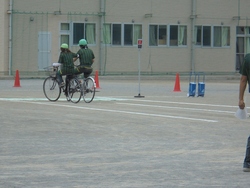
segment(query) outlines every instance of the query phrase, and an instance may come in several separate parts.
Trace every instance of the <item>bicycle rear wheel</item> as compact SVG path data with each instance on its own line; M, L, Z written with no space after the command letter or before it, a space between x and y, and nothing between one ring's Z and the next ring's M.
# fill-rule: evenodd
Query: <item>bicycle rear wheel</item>
M43 91L45 96L49 101L53 101L54 102L58 100L60 96L61 92L61 88L60 88L58 83L56 79L57 78L49 77L45 79L43 85Z
M76 78L73 78L69 80L68 91L67 89L68 93L68 96L71 102L76 103L78 103L80 101L82 93L80 81Z
M89 77L84 80L83 89L83 98L86 103L90 103L94 98L95 94L95 89L96 87L94 79L91 77Z

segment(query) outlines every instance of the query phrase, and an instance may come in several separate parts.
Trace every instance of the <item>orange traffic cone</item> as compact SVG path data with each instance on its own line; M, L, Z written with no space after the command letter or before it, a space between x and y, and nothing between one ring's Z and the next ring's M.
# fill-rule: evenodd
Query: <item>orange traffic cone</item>
M98 75L98 71L96 71L95 74L95 79L94 79L96 84L96 88L99 89L100 89L99 80Z
M20 81L19 72L20 71L16 70L15 80L14 85L14 87L20 87Z
M176 92L180 92L181 91L180 88L180 82L179 73L176 74L175 86L173 91Z

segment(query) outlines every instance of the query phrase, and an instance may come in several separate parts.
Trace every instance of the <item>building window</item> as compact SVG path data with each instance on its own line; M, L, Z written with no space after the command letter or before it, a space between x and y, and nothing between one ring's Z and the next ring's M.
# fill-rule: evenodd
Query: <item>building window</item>
M150 25L149 28L149 44L150 46L167 45L167 25Z
M112 30L112 45L121 45L121 24L113 24L112 27L113 25Z
M158 45L167 45L167 26L165 25L159 25L159 36L158 34L159 38L158 41Z
M73 23L73 45L78 45L80 39L84 39L83 38L87 40L88 44L96 44L96 28L95 24L91 23L86 24L84 23Z
M135 45L137 44L137 40L142 38L142 25L134 24L124 24L124 45L126 46L130 46Z
M202 46L209 47L211 46L211 26L203 26L202 31Z
M63 31L69 31L70 29L70 24L68 23L61 23L61 27L60 30Z
M168 46L166 45L173 46L186 46L187 44L187 26L177 25L170 25L169 28L169 35L168 32L168 26L166 25L150 25L149 28L149 45L152 46L163 46L161 45ZM169 45L168 43L169 40Z
M106 44L111 44L111 24L104 24L103 29L103 43Z
M125 24L124 27L124 45L133 45L133 25L131 24Z
M205 47L210 47L212 46L211 39L213 39L213 47L226 47L230 46L230 27L224 26L213 26L215 27L207 26L195 26L195 45L197 45ZM213 37L211 30L213 27Z
M142 25L138 24L123 24L125 25L119 24L104 24L103 29L103 43L106 44L119 45L119 46L123 45L126 46L130 46L137 45L137 40L142 38Z
M61 23L60 26L60 44L65 43L70 44L70 24L68 23Z
M170 46L186 46L187 44L187 26L177 25L171 25L170 28Z
M213 39L214 37L213 46L216 47L225 47L230 46L230 27L216 26L214 28L214 34Z
M211 45L211 26L195 26L195 36L197 36L193 39L195 39L195 45L199 45L205 47L210 47Z
M158 39L158 25L150 25L149 28L149 46L158 46L158 41L157 43Z
M61 44L64 43L69 44L70 40L69 42L69 35L66 35L62 34L61 37Z

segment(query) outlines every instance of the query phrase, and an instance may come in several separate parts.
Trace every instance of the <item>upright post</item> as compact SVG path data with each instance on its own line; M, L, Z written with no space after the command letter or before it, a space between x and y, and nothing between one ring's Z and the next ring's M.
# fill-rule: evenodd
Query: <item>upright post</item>
M141 72L140 74L141 70L140 61L140 54L142 46L142 39L138 39L138 95L133 97L143 97L145 96L141 96L140 89L140 83L141 81L140 76Z

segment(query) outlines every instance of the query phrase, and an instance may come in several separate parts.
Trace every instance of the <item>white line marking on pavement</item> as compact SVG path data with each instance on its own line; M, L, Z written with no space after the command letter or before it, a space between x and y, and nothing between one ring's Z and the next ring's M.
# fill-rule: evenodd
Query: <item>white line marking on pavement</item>
M28 102L36 104L49 105L61 106L66 107L77 108L91 110L99 111L112 112L129 114L138 115L151 116L158 117L162 117L176 119L192 120L196 121L213 122L219 122L216 120L210 120L206 119L192 118L180 116L175 116L160 114L153 114L138 112L121 111L105 109L96 108L92 108L73 106L63 105L52 103L40 103L37 101L49 101L45 98L0 98L0 101L4 101L21 102ZM131 99L123 99L119 98L107 97L95 97L94 101L122 101L129 100L131 101ZM173 102L159 101L143 100L139 100L137 101L151 102L171 103L185 104L189 104L194 105L196 104L190 103ZM168 108L163 106L149 105L144 105L142 103L141 106L145 106L166 108ZM123 103L120 104L132 105L134 105L133 104ZM60 99L60 101L66 101L66 99L62 98L64 99ZM175 108L177 109L179 107L168 107L171 108ZM135 105L139 105L141 104L134 104ZM133 100L132 98L133 102L137 100ZM217 105L215 106L219 106L221 105ZM181 109L185 109L185 108L181 108ZM195 110L199 110L201 109L197 109ZM217 112L219 111L215 111L213 112ZM226 111L222 111L220 112L224 112ZM230 113L232 112L228 112L226 113ZM190 109L188 108L186 108L186 109Z
M214 110L204 109L196 108L192 108L176 107L165 106L153 105L138 104L132 103L134 104L130 103L118 103L116 104L121 104L135 106L153 107L158 108L163 108L176 109L185 110L200 111L212 112L225 113L233 114L236 112L228 111Z
M164 101L147 100L139 100L133 99L133 101L149 102L161 103L176 104L184 104L198 106L203 106L218 107L226 107L230 108L234 107L238 107L238 106L222 105L209 104L195 103L178 102Z
M48 101L48 99L44 98L0 98L0 101ZM95 96L94 101L124 101L129 99L116 98L112 97L96 97ZM58 101L66 101L66 98L61 97Z
M63 105L61 104L51 103L33 102L29 102L27 103L36 104L44 105L55 106L62 107L73 108L89 110L96 111L110 112L115 113L121 113L126 114L139 115L146 116L159 117L175 119L189 120L196 121L208 122L215 123L219 121L215 120L210 120L206 119L192 118L180 116L175 116L160 114L155 114L139 112L124 111L118 110L105 109L97 108L82 107L78 106Z

